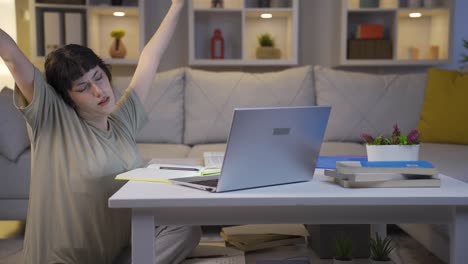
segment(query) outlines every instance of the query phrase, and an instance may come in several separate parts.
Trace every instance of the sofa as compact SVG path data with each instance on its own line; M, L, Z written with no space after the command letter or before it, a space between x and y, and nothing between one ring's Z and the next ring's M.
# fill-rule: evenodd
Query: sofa
M344 71L318 66L302 66L275 72L259 73L233 72L215 72L186 68L179 68L159 73L153 81L154 87L144 101L144 105L149 115L149 121L139 134L137 138L138 147L144 160L148 162L154 158L192 158L201 160L205 151L224 151L234 107L296 106L305 105L332 105L332 110L320 155L366 155L365 146L359 136L363 132L370 134L390 134L393 124L397 122L403 133L422 125L423 110L428 107L425 96L429 73L373 74ZM2 182L0 186L0 219L26 219L29 183L30 157L23 118L12 107L11 90L3 90L0 94L0 167ZM449 140L451 144L440 142L422 142L420 150L420 159L429 160L444 174L468 182L468 146L464 144L457 144ZM399 225L443 260L448 261L448 243L447 230L440 226L428 225ZM117 95L129 84L130 77L115 76L112 81Z

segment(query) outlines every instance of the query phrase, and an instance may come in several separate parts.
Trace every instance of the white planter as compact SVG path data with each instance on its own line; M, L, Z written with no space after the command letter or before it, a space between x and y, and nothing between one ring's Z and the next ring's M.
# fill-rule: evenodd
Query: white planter
M419 149L420 145L366 145L368 161L415 161L419 160Z
M356 263L352 260L345 261L343 260L339 260L333 259L333 264L352 264Z

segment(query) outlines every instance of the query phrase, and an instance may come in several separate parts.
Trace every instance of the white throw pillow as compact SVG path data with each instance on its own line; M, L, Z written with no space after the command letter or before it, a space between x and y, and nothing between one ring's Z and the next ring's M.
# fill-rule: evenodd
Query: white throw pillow
M332 109L325 136L325 141L362 141L359 134L366 133L375 136L379 134L386 136L391 135L395 122L399 126L402 132L407 133L412 129L417 128L425 91L427 74L423 73L403 74L371 74L341 71L315 65L314 69L317 105L331 105Z
M192 144L226 142L231 125L234 108L249 107L304 106L315 105L312 75L312 69L309 65L277 72L263 73L229 72L216 72L188 69L186 77L185 106L185 125L184 144Z
M185 68L179 68L165 72L157 73L153 82L153 86L146 97L143 103L148 115L148 122L141 130L137 136L136 140L140 143L169 143L178 144L182 143L184 120L183 102L184 100L184 84ZM116 89L116 94L128 87L131 77L114 77L113 84Z

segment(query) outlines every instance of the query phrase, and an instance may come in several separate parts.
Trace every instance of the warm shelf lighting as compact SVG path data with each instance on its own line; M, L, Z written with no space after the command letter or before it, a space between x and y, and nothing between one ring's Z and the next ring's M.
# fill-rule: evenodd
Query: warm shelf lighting
M409 16L411 18L418 18L422 16L422 14L418 12L414 12L416 13L410 13Z
M125 16L125 12L117 11L112 13L114 14L113 15L118 17L122 17Z
M268 19L272 18L272 14L270 13L264 13L260 15L261 18Z

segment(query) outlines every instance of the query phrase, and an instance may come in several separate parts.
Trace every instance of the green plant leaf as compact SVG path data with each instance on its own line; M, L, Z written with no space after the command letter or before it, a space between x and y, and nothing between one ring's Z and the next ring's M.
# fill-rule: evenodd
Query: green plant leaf
M391 244L392 240L391 238L387 236L383 240L376 231L376 235L375 238L371 238L370 242L371 246L371 258L374 260L382 261L386 261L390 260L389 255L394 248Z
M275 43L273 37L268 33L263 33L258 36L259 45L263 47L274 47Z
M351 239L343 234L340 234L336 237L335 242L335 256L334 258L338 260L351 260L352 258L352 243Z

